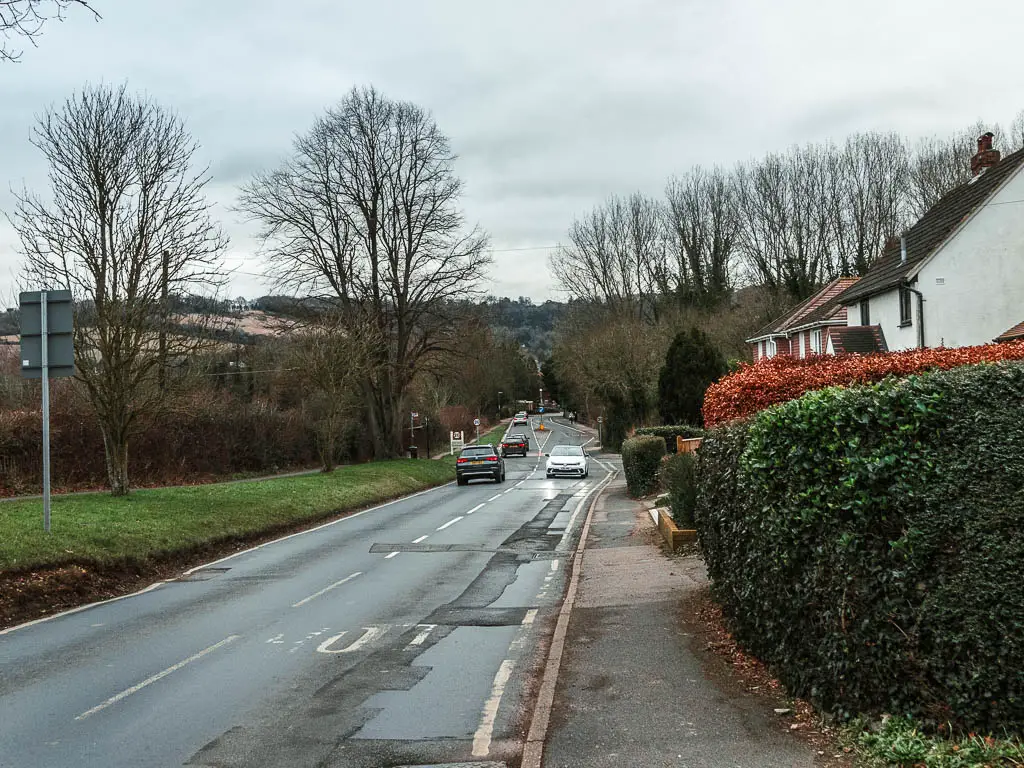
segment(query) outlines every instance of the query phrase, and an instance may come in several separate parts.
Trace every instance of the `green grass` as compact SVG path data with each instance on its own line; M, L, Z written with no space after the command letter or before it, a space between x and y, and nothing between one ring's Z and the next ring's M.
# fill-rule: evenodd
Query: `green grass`
M109 564L190 550L200 545L323 518L335 513L353 510L454 479L454 458L433 461L404 459L341 467L332 473L260 481L139 490L122 499L105 494L87 494L53 498L51 534L42 531L42 506L39 500L0 503L0 570L22 569L73 563Z
M956 739L949 739L924 733L909 719L892 717L876 732L865 731L856 736L856 742L863 759L861 764L881 768L919 768L1019 768L1024 765L1024 747L1019 740L994 738L971 735Z
M485 445L495 445L501 442L506 432L506 426L503 424L499 424L485 433L481 434L480 440L474 444Z

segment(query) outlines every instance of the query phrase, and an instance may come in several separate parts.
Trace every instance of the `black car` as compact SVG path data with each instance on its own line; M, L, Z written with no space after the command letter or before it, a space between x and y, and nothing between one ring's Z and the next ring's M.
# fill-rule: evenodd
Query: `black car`
M528 437L520 433L510 433L505 436L501 445L502 449L502 454L505 456L516 454L527 457L529 449L529 442Z
M457 460L456 470L457 484L461 486L467 484L470 479L479 478L490 478L500 483L505 481L505 467L503 458L494 446L481 446L471 446L463 448Z

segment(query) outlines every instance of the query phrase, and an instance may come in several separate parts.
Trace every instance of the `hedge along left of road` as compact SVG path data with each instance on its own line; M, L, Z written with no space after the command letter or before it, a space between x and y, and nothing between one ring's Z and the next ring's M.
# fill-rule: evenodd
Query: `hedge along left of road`
M454 480L454 460L397 460L339 467L331 473L257 481L139 490L119 499L104 493L54 497L51 535L42 532L40 500L31 500L0 503L0 575L73 565L89 567L144 567L147 561L172 557L299 527Z

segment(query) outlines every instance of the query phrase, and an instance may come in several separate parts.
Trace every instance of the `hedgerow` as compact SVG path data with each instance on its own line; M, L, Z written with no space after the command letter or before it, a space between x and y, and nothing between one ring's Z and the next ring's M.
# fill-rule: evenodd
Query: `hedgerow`
M1024 457L1024 364L1003 363L938 371L863 387L824 389L708 433L698 453L696 523L714 591L740 643L771 666L795 695L808 697L838 716L884 712L913 716L933 725L950 723L965 730L1024 730Z
M710 385L705 395L703 412L705 425L709 427L751 415L768 407L795 399L807 392L831 386L843 386L878 382L890 376L905 376L933 369L949 369L969 364L1007 360L1024 360L1024 341L947 349L939 348L867 355L815 356L802 359L780 356L762 359L753 364L742 364L737 371Z
M698 427L683 424L681 425L670 425L638 428L635 433L636 436L645 436L652 435L661 437L665 440L667 452L673 454L676 452L676 438L681 437L687 439L702 437L705 431Z
M629 494L634 497L646 496L654 490L658 481L658 473L661 460L666 454L665 440L656 436L640 436L627 439L622 445L622 457L623 469Z

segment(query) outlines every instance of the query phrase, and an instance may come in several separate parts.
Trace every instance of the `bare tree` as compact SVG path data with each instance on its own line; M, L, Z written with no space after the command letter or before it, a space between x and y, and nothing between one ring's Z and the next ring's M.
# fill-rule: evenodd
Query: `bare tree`
M665 281L668 272L667 247L663 208L659 202L638 193L627 198L613 197L586 216L573 222L569 232L569 244L556 251L551 258L551 268L570 298L602 304L616 312L638 313L645 317L651 317L660 284Z
M355 90L316 122L310 132L296 139L292 157L277 170L260 174L242 190L238 208L261 224L265 253L282 287L335 296L350 327L371 326L381 342L362 384L368 426L378 459L399 454L401 446L401 418L411 381L433 353L454 345L453 316L458 300L473 298L489 260L485 253L487 239L479 230L467 228L458 201L463 185L453 172L454 159L448 142L429 113L414 104L391 101L372 88Z
M675 261L674 274L659 281L662 293L678 292L687 303L708 307L713 306L729 295L733 282L733 262L739 229L739 220L734 182L727 173L717 168L708 171L698 166L682 176L670 178L666 190L666 224Z
M921 216L951 190L969 181L972 176L971 159L976 153L978 137L990 131L994 134L993 144L996 148L1003 149L1004 141L1003 131L998 124L989 125L982 120L972 126L951 136L941 137L935 136L919 140L914 148L908 177L907 192L915 219Z
M48 109L35 126L32 141L49 163L50 194L47 199L25 191L19 194L11 221L19 236L27 283L71 289L77 303L75 331L77 376L85 383L102 428L110 486L114 496L128 493L128 443L140 416L163 399L159 378L164 360L188 358L207 342L177 330L181 319L194 326L195 318L173 318L168 311L166 297L210 290L221 284L219 264L226 239L211 221L204 191L208 178L205 170L191 170L196 147L179 118L149 100L129 94L125 88L89 87L66 101L62 107Z
M898 234L911 223L905 193L909 167L905 142L896 134L867 133L850 136L842 148L827 152L824 170L829 194L829 213L831 217L836 251L829 276L865 274L873 262L881 253L888 238Z
M324 472L332 472L337 462L339 436L346 420L358 417L361 411L360 384L370 365L374 350L379 344L370 327L354 328L346 325L341 317L328 313L294 333L291 362L305 391L304 407L312 411L316 427L317 448Z
M1024 147L1024 109L1013 118L1005 137L1007 153L1016 151Z
M36 39L40 34L45 23L52 19L63 20L65 12L72 6L79 6L91 12L95 18L99 20L99 15L91 6L87 0L0 0L0 61L14 62L20 59L22 52L8 47L8 41L12 38L24 38L34 45Z

